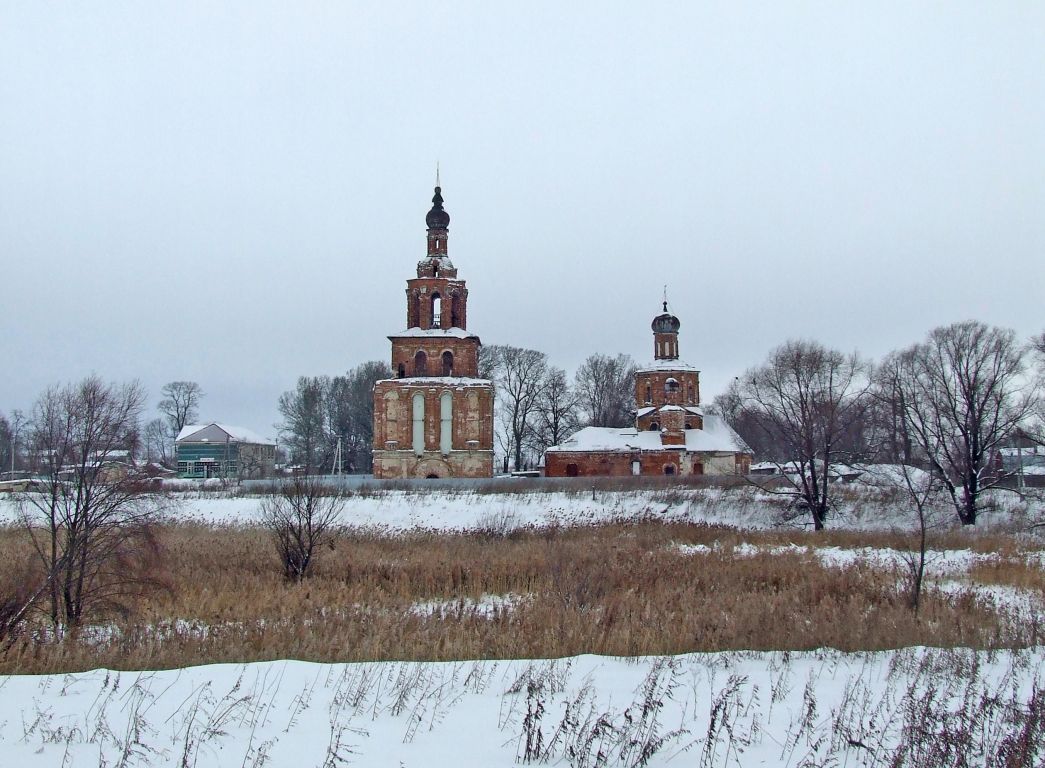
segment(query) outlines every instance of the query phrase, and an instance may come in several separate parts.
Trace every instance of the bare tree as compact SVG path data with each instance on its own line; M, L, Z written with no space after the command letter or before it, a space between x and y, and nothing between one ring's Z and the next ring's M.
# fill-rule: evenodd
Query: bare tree
M174 466L174 441L168 424L163 418L157 418L148 422L144 427L142 439L144 446L146 459L168 467Z
M195 421L198 415L198 409L203 393L198 383L190 381L174 381L166 384L161 390L164 397L158 405L158 409L166 421L172 438L176 437L185 426Z
M50 617L55 626L77 627L91 610L127 612L129 600L160 583L153 573L159 552L151 526L160 507L157 497L142 492L142 483L132 466L115 460L134 448L145 395L139 384L113 385L91 376L78 384L52 388L39 398L34 408L30 435L31 447L40 461L43 491L19 495L19 518L29 535L47 587Z
M480 345L477 352L477 360L478 378L492 380L496 377L495 376L499 353L501 345Z
M1030 348L1035 358L1037 373L1035 385L1036 394L1033 415L1027 427L1027 435L1039 445L1045 446L1045 332L1031 338Z
M0 413L0 478L4 473L13 472L13 461L15 446L14 430L4 415Z
M632 424L636 367L630 356L623 354L612 357L596 353L588 357L577 370L575 377L575 388L579 405L588 426L625 427Z
M369 471L372 467L373 431L373 386L379 380L391 378L393 374L388 364L382 361L368 361L348 371L346 375L332 378L325 394L325 406L328 424L328 438L330 445L328 452L332 453L334 447L341 439L343 460L346 471Z
M279 410L284 419L281 428L285 434L284 442L290 451L292 461L304 467L307 475L323 468L326 448L328 448L325 397L330 381L325 377L311 377L301 376L298 380L296 389L282 394L279 400Z
M837 457L838 444L866 407L866 364L856 355L846 355L811 341L791 340L774 350L764 365L750 370L743 377L740 387L745 402L759 417L756 423L769 439L786 447L787 454L795 464L794 472L785 473L801 506L810 512L816 530L823 529L831 505L830 476Z
M327 487L318 477L299 477L281 484L275 493L261 502L260 513L262 525L271 533L286 579L299 582L308 576L319 547L330 541L344 508L346 497L339 489Z
M893 363L906 430L928 464L944 484L959 520L966 525L976 524L984 491L996 486L1000 476L989 471L994 454L1030 413L1034 405L1034 391L1024 378L1024 351L1017 342L1013 331L994 327L975 321L966 321L934 329L925 341L896 355Z
M569 383L564 370L556 367L549 367L546 373L544 385L537 400L534 427L532 431L534 447L538 453L542 453L549 447L560 443L579 428L577 398L575 392Z
M494 361L493 372L499 409L499 418L503 440L502 444L508 453L513 454L515 469L523 467L523 450L533 428L540 398L544 387L547 368L547 357L543 352L511 346L486 347Z

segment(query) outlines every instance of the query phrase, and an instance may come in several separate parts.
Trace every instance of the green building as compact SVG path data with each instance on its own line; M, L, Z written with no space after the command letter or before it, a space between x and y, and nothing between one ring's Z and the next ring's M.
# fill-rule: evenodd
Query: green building
M274 472L275 443L243 428L212 423L208 424L185 425L175 440L175 449L179 478L216 478L243 479L268 477Z

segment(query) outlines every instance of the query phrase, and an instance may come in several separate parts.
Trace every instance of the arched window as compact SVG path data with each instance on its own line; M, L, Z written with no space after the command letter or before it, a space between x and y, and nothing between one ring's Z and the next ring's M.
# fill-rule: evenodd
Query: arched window
M414 362L414 377L422 377L427 376L427 356L423 350L419 350L415 355Z
M694 428L691 422L685 422L684 429L686 430L690 430Z
M652 403L652 387L650 383L646 383L646 388L645 401L647 404Z
M578 465L575 463L570 463L566 465L566 477L577 477L579 473L578 469Z
M439 293L433 293L431 299L432 320L431 327L433 328L437 328L441 327L441 318L442 300Z
M673 393L679 391L679 384L678 380L670 376L665 382L665 392Z
M688 386L688 396L687 401L690 403L696 404L694 385L691 382Z
M398 420L399 398L396 392L390 392L385 394L384 398L385 422L385 441L394 441L398 440Z
M441 358L442 362L442 376L453 376L453 353L450 351L444 351Z
M410 296L409 303L408 319L409 327L420 327L421 323L420 314L420 297L418 293L415 292Z
M704 475L704 466L702 462L695 462L693 466L693 474L698 475Z
M462 300L459 295L452 296L450 301L451 315L451 327L459 328L462 327L461 318L461 308Z
M659 423L654 421L655 422L651 422L648 428L649 431L659 431L660 427Z
M676 475L676 469L674 465L664 465L664 474L667 476Z
M440 450L443 455L448 455L452 447L452 414L453 396L451 392L445 390L440 397Z
M406 373L405 364L399 363L397 371L397 378L405 378Z
M423 393L418 392L413 395L412 402L412 447L415 454L420 457L424 452L425 444L424 424L425 408L424 396Z

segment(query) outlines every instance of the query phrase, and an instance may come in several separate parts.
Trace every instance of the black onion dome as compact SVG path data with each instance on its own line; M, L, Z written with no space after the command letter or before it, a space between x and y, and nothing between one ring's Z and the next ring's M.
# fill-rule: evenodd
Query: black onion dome
M681 324L677 317L667 312L667 304L665 301L663 307L664 312L653 319L651 326L654 333L678 333Z
M433 206L426 216L426 221L428 229L444 229L448 228L450 218L448 213L443 208L443 200L440 187L436 185L434 197L432 198Z

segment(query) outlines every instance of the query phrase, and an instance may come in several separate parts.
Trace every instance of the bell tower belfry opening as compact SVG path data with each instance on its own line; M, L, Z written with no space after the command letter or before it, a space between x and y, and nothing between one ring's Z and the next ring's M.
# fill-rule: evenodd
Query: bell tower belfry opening
M374 389L374 474L376 478L489 477L493 475L493 390L491 381L478 378L479 337L467 330L467 290L448 254L448 217L438 180L427 217L427 254L417 265L416 277L406 280L406 330L388 337L392 344L392 368L398 377L377 382Z

